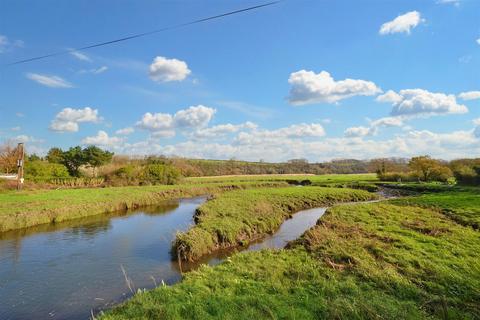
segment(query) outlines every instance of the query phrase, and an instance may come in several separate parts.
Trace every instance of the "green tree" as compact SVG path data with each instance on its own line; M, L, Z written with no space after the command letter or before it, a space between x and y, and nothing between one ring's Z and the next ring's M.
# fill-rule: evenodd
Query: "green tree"
M416 172L420 179L426 182L431 180L432 170L434 168L441 165L439 161L431 158L428 156L420 156L418 157L414 157L410 160L409 165L410 169Z
M96 176L96 169L101 166L108 163L112 160L113 154L115 153L104 150L92 145L85 148L83 151L86 164L92 168L93 176Z
M63 157L64 153L62 149L56 147L52 147L48 152L46 158L47 161L51 163L58 163L60 164L64 162L64 158Z
M80 175L80 170L79 170L81 166L87 164L86 157L85 159L85 154L80 146L75 146L77 147L72 147L67 151L63 152L62 159L63 157L62 162L67 168L71 176L79 177Z

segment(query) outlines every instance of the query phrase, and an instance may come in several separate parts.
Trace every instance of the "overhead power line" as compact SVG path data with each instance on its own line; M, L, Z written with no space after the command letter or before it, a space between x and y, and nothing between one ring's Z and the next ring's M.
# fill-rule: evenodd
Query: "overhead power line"
M43 55L21 60L17 61L7 64L8 66L26 63L66 54L74 52L81 51L112 44L146 36L174 29L176 29L196 24L237 14L277 4L283 0L279 0L237 10L224 13L179 24L169 26L159 29L142 33L132 35L104 42L93 44L87 46L71 49L65 50Z

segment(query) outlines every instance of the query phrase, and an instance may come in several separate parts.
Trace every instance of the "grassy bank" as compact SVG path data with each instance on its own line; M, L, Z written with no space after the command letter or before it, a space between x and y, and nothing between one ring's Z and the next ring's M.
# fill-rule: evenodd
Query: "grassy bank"
M229 190L257 187L287 186L286 182L257 182L252 182L191 184L164 186L120 187L79 189L45 190L0 193L0 232L42 224L56 222L131 208L154 204L164 200L183 197L191 197L206 194L212 194Z
M234 191L225 193L201 206L197 211L195 219L197 224L187 232L178 234L174 246L179 257L183 260L193 261L218 249L246 244L250 241L276 230L284 220L291 216L295 211L316 207L329 206L338 202L362 201L376 199L375 195L362 190L310 187L291 187L287 188L277 188L255 189Z
M446 186L434 188L432 187L426 189L420 190L418 185L416 189L424 193L420 195L394 200L392 200L392 203L400 205L413 206L418 206L428 208L432 208L441 212L462 225L470 226L476 229L480 229L480 188L476 187L444 187Z
M134 298L104 315L101 319L282 319L317 319L321 318L354 319L480 319L480 264L478 258L480 239L477 231L457 224L437 211L416 207L401 206L385 203L372 204L342 205L330 209L317 226L313 228L287 250L252 252L238 254L216 267L203 266L200 270L187 274L182 283L169 287L160 287L149 292L137 294Z

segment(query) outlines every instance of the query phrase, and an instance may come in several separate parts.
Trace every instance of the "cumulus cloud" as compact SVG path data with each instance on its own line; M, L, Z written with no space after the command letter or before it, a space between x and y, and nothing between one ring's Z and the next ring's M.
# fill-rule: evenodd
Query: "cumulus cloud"
M149 75L152 80L158 82L162 82L181 81L185 79L191 72L186 62L180 60L174 59L169 59L161 56L157 56L152 63L149 68Z
M301 70L291 74L288 81L291 86L290 93L288 99L291 104L296 105L301 105L317 103L334 103L344 99L356 96L370 96L375 95L381 92L380 88L376 86L373 82L364 80L348 79L335 81L329 72L323 71L317 74L311 71Z
M51 122L50 126L50 130L60 132L77 132L79 129L79 123L88 122L95 123L100 121L101 119L98 115L98 110L88 107L81 109L65 108L59 112Z
M398 94L392 90L388 90L387 92L383 94L378 96L376 99L376 101L381 102L398 103L402 101L403 100L402 96Z
M257 128L257 125L251 122L247 122L235 125L233 124L222 124L218 125L208 128L199 129L193 133L192 138L197 139L217 139L225 136L232 133L238 132L239 130L246 129L252 130Z
M101 130L94 136L89 136L85 138L82 140L82 144L87 145L94 145L106 147L116 147L120 145L124 140L123 138L115 137L110 137L105 131Z
M345 136L348 137L363 137L373 135L375 134L375 128L373 127L368 127L361 126L357 127L353 127L347 128L344 132Z
M372 121L371 124L372 127L399 127L403 125L403 119L399 117L385 117L383 118L382 118Z
M469 91L467 92L463 92L458 95L458 97L464 100L471 100L480 99L480 91Z
M383 117L385 118L380 118L376 120L370 121L370 125L368 127L362 126L347 128L344 132L345 137L360 137L373 136L378 134L379 128L384 127L400 127L404 125L402 117Z
M480 39L479 37L476 41L478 45L479 44L480 46Z
M250 144L259 146L260 144L263 148L263 143L281 143L286 139L294 139L296 140L305 138L322 137L326 134L322 125L317 123L308 124L306 123L301 123L299 124L294 124L290 126L273 130L255 130L251 132L240 132L235 139L235 144Z
M22 134L17 136L12 139L14 143L43 143L44 141L45 140L35 138L32 136L30 136Z
M390 91L381 96L377 97L377 101L384 102L388 102L392 103L393 107L391 114L395 116L413 117L418 116L427 116L447 114L460 114L468 112L468 108L464 105L458 104L454 95L449 95L442 93L434 93L421 89L406 89L399 92L400 93L390 92Z
M26 77L31 80L36 82L42 85L53 88L72 88L73 86L72 84L62 78L58 76L50 75L45 75L33 73L27 73Z
M136 126L141 129L147 130L151 132L154 137L171 137L175 135L175 129L200 129L206 127L213 117L216 111L215 109L201 105L197 106L192 106L186 109L180 110L173 115L165 113L157 113L153 114L149 112L143 115L142 119L136 123Z
M272 139L265 135L257 135L255 139L244 139L240 144L237 140L232 143L225 143L213 142L199 143L195 141L189 141L166 145L161 145L153 141L143 141L125 145L124 154L156 154L175 155L196 158L204 158L227 159L234 158L255 161L262 159L275 162L296 158L305 158L311 161L323 161L341 158L351 158L364 159L382 157L408 157L423 154L428 154L434 157L449 159L465 157L475 153L480 153L480 139L476 138L473 129L468 131L457 131L449 133L436 133L428 131L408 131L389 139L381 140L370 138L359 139L354 137L332 138L323 138L308 140L294 138ZM237 135L246 135L243 131Z
M397 33L405 33L410 34L411 30L416 27L425 20L421 18L421 14L417 11L412 11L398 16L391 21L384 23L381 27L379 33L382 35Z
M213 117L216 111L215 109L207 107L202 105L192 106L187 109L178 111L173 117L174 121L176 127L203 127L207 125Z
M133 127L125 127L127 128L123 128L116 131L115 133L119 135L129 135L133 133L135 131Z

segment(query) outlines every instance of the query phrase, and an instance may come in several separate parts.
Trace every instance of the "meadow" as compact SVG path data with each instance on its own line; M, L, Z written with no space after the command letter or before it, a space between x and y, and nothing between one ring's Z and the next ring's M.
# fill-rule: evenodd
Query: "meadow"
M178 234L174 246L179 258L190 261L198 260L202 255L211 253L216 250L241 245L246 245L251 241L275 231L282 222L298 211L309 208L330 206L335 203L342 202L364 201L376 199L377 195L361 190L315 187L288 187L286 188L269 188L242 190L223 193L198 208L195 217L196 225L187 232Z
M303 181L307 181L326 183L349 183L353 181L372 181L376 179L374 175L328 175L322 176L300 175L279 175L265 176L261 175L194 178L185 178L180 184L172 185L137 186L88 188L69 188L25 190L20 192L9 190L0 191L0 232L43 224L64 221L99 214L140 207L157 203L162 200L211 194L236 189L267 187L284 187L292 184L299 184Z
M199 207L195 215L195 225L184 233L178 233L173 247L175 256L191 261L222 248L244 246L274 231L297 211L314 207L330 207L317 224L285 249L237 253L216 267L204 266L185 274L182 282L171 286L161 286L150 291L139 290L132 299L96 317L102 319L265 319L316 319L320 318L359 319L396 318L407 319L480 319L480 271L478 226L480 219L480 189L476 187L454 186L435 183L387 183L380 181L372 174L350 175L266 175L187 178L177 185L141 186L46 190L7 191L0 193L0 230L4 231L29 226L63 221L157 203L163 200L209 194L211 199ZM373 203L356 203L380 198L373 191L384 187L405 192L406 196Z
M172 185L116 187L96 188L62 189L57 190L53 189L27 190L19 192L13 191L0 192L0 232L28 227L42 224L58 222L111 212L155 204L163 200L197 196L222 192L229 190L258 187L289 186L286 182L279 181L261 182L253 181L249 182L216 182L200 184L188 184Z
M163 286L148 292L140 292L129 301L102 315L100 319L194 319L312 319L325 318L350 319L480 319L480 262L478 258L480 239L478 232L469 226L461 225L440 210L452 207L448 201L438 202L431 208L421 201L413 206L402 203L395 204L395 200L376 203L337 205L329 209L314 228L310 229L299 239L290 244L288 249L241 253L235 255L216 267L205 266L187 274L182 282L173 286Z

